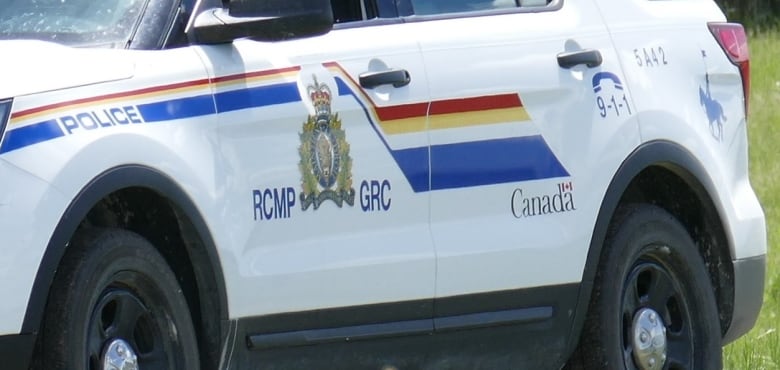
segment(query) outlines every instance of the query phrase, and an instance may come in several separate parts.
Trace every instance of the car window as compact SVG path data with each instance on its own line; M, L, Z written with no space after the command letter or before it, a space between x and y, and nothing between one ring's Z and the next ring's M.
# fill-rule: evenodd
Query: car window
M430 15L478 11L522 7L531 7L546 6L551 0L411 0L411 4L415 15Z
M0 39L33 39L56 42L73 46L87 46L124 47L129 39L147 0L6 0L0 10Z
M0 129L2 129L6 120L7 116L10 106L11 105L6 103L8 102L0 102Z
M517 7L516 0L411 0L415 15L427 15L451 13L477 11L495 9Z
M372 19L381 18L385 19L398 17L398 11L394 2L385 0L332 0L331 5L334 17L334 23L339 24Z
M335 23L343 23L368 19L367 11L364 0L333 0L331 4Z

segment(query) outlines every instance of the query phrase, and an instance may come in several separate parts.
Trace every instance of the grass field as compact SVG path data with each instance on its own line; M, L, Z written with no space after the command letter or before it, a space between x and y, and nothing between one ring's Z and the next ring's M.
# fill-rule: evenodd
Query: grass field
M750 164L751 182L758 195L766 214L767 220L769 250L767 266L767 274L762 312L756 326L744 337L726 347L724 351L724 369L743 370L780 369L780 295L780 254L774 253L772 246L776 246L780 241L780 174L780 32L762 32L751 36L750 43L751 61L751 90L748 126L748 132L750 140Z

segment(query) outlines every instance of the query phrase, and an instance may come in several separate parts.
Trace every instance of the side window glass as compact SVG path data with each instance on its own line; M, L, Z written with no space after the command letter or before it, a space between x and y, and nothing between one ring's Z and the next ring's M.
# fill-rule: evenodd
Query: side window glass
M522 7L546 6L551 0L411 0L412 7L415 15L431 15L489 10Z
M337 24L372 19L376 18L380 16L379 11L374 0L332 0L331 4L335 23Z

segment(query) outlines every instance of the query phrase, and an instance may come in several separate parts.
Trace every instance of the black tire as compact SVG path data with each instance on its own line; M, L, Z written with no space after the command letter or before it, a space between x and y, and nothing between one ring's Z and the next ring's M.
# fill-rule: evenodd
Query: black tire
M47 305L41 339L38 348L42 369L76 369L103 370L102 358L112 343L119 339L125 341L136 355L139 368L144 370L167 369L196 370L200 368L197 343L191 317L185 299L173 273L162 256L147 240L132 232L118 229L98 229L84 233L74 241L57 272Z
M599 265L588 313L578 348L570 364L570 368L598 369L645 369L649 368L710 370L722 368L722 354L719 318L712 286L702 258L687 231L674 217L657 206L639 205L621 209L611 226ZM653 328L647 320L649 316L660 317L660 322L665 328L666 354L664 362L655 361L656 367L648 367L649 357L641 357L645 364L638 366L637 355L647 352L637 348L643 345L641 333L636 327Z

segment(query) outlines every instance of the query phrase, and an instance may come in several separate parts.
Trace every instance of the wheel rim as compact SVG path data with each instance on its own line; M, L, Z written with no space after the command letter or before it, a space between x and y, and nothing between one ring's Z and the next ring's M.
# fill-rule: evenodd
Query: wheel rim
M138 370L137 356L128 342L121 339L114 339L108 343L102 357L102 370Z
M148 308L135 294L127 289L119 287L111 287L104 291L94 308L91 316L88 330L87 353L90 370L111 370L164 369L169 368L170 361L166 353L171 353L165 349L171 348L171 341L163 327L167 320ZM127 367L114 367L114 364L120 364Z
M644 370L657 370L662 368L666 360L666 332L665 325L663 321L656 311L651 308L641 308L635 313L632 325L632 334L631 339L633 351L633 358L636 364Z
M694 349L691 319L680 284L661 263L651 256L644 256L634 266L629 274L624 287L622 299L622 324L624 363L626 369L654 370L659 369L691 369ZM654 316L654 323L649 319ZM644 332L647 338L641 337Z

